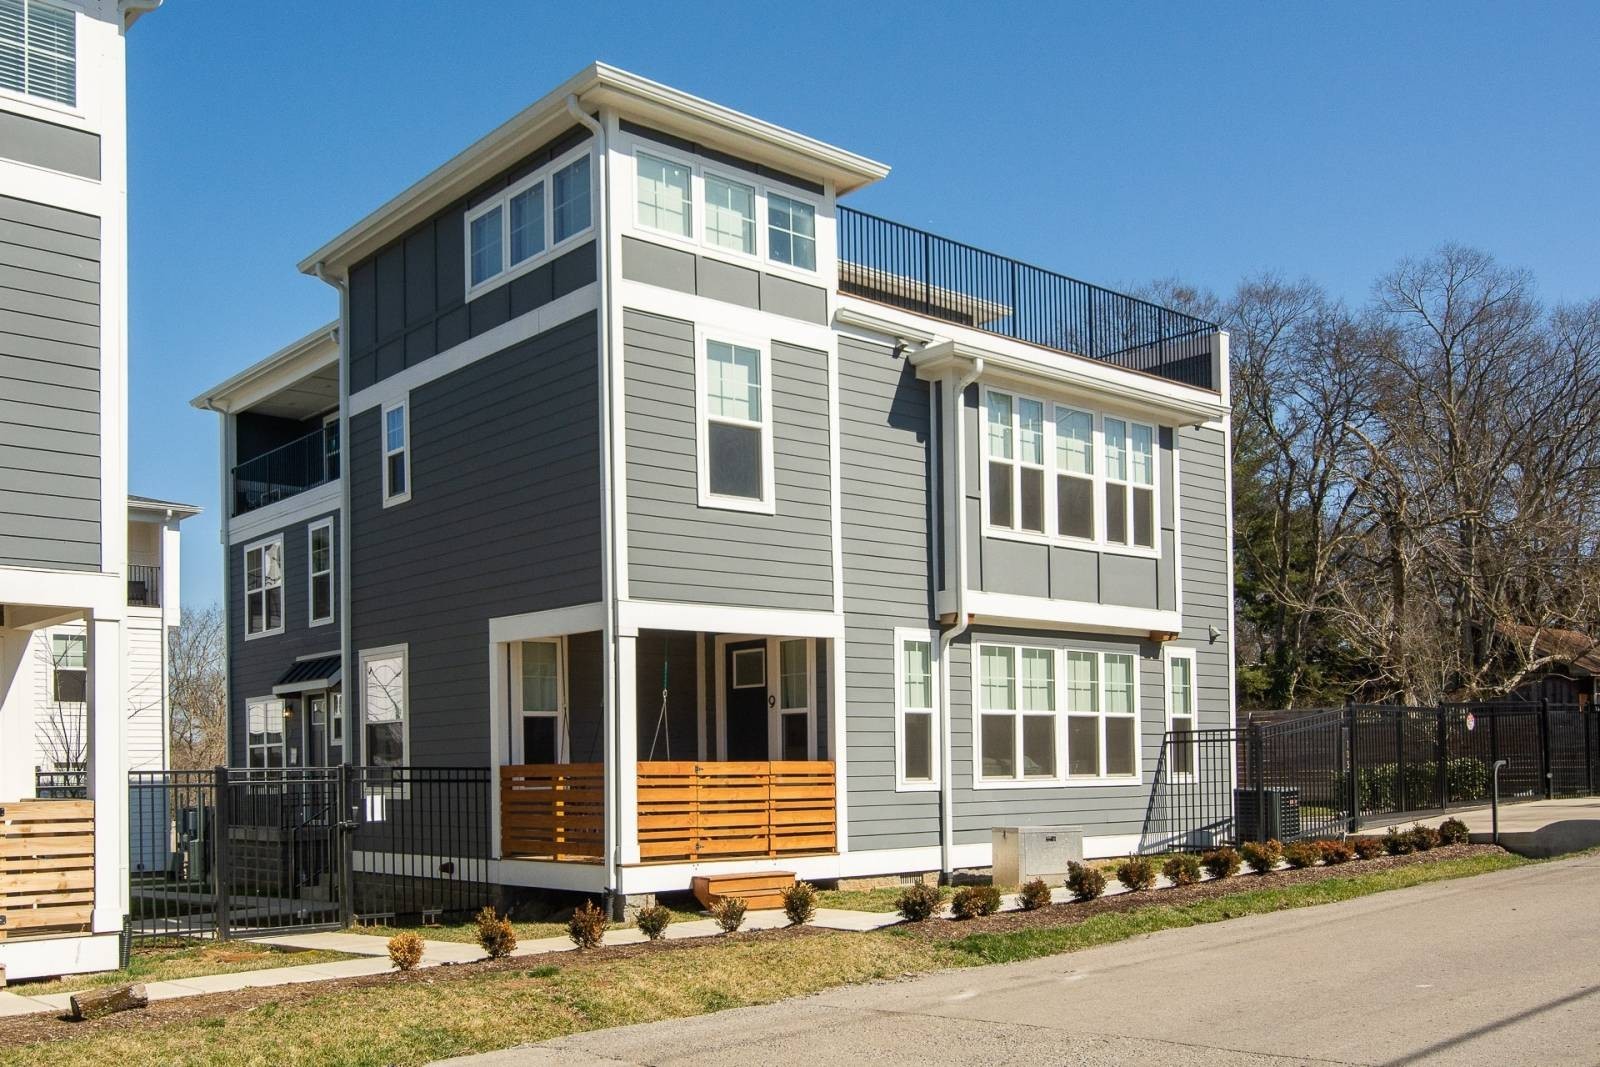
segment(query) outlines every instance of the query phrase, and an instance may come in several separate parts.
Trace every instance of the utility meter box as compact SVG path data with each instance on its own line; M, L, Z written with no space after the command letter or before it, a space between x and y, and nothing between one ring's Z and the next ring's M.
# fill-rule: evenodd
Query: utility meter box
M1057 884L1067 876L1069 862L1081 862L1083 858L1083 831L1081 827L1061 826L996 827L992 829L993 883L998 886L1020 885L1037 877Z

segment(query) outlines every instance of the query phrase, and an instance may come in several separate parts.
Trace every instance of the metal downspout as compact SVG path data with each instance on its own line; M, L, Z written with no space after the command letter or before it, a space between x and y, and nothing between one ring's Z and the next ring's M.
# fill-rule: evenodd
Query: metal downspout
M941 758L940 802L941 806L941 874L947 883L953 872L953 796L951 740L952 736L949 673L949 652L954 641L968 630L966 595L968 577L968 551L965 514L966 481L965 410L964 392L983 374L984 361L981 356L973 359L971 370L956 383L952 404L955 430L955 519L953 527L957 561L956 586L956 617L954 625L941 633L939 641ZM946 421L952 416L947 409L944 413Z
M357 732L351 718L354 702L349 698L354 680L347 658L352 638L351 585L351 544L350 527L351 501L348 358L348 335L349 295L347 282L326 272L323 260L313 264L312 272L318 279L335 288L339 295L340 309L337 331L339 379L339 436L340 510L337 527L339 599L337 609L339 619L341 682L340 714L344 721L344 746L341 754L342 762L352 764L352 749L358 747ZM365 753L357 753L364 760Z

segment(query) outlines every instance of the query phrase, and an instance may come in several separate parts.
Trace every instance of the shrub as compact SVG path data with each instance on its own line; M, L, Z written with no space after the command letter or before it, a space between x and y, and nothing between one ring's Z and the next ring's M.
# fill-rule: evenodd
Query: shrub
M1201 860L1192 854L1182 853L1169 857L1163 865L1162 872L1174 886L1189 886L1199 881L1201 872Z
M903 919L909 922L923 922L938 912L943 902L943 891L937 886L919 883L904 887L897 901L897 910Z
M1397 827L1390 826L1381 841L1385 851L1390 855L1396 856L1408 854L1414 850L1414 843L1408 834Z
M1265 874L1274 870L1284 854L1281 844L1275 840L1269 840L1265 842L1246 842L1241 845L1240 853L1244 863L1258 874Z
M1464 844L1469 841L1469 828L1462 820L1452 817L1444 821L1438 829L1440 843L1445 845Z
M1413 851L1428 851L1440 845L1441 837L1439 831L1418 823L1405 833L1412 846Z
M508 917L500 916L493 907L487 905L475 915L477 941L491 959L500 959L510 955L517 945L517 938Z
M1037 910L1046 906L1052 902L1050 886L1042 879L1035 878L1021 886L1019 894L1019 904L1022 910L1028 911Z
M1239 872L1241 864L1241 855L1231 847L1224 847L1207 852L1202 856L1201 864L1212 878L1223 878L1235 875Z
M741 927L745 919L747 904L742 898L731 896L721 897L710 910L713 918L721 929L726 933L733 933Z
M1384 839L1368 836L1350 838L1349 843L1358 858L1365 860L1370 860L1383 854L1386 850L1386 843Z
M1348 862L1355 857L1355 850L1350 842L1342 840L1325 840L1320 843L1321 856L1324 862L1329 865L1336 865Z
M660 903L639 909L635 917L635 925L652 941L661 939L672 920L672 911Z
M417 933L408 931L397 934L388 940L388 953L394 967L401 971L410 971L416 968L422 959L424 948L424 941Z
M1065 884L1077 901L1089 901L1100 897L1105 890L1107 881L1103 872L1097 868L1073 861L1069 866L1069 872Z
M1156 876L1156 871L1153 862L1145 857L1136 856L1121 862L1116 869L1117 880L1129 891L1139 891L1153 887Z
M569 936L578 949L585 950L599 946L605 932L609 926L605 913L590 900L586 900L573 913L568 923Z
M1323 851L1317 843L1309 841L1297 841L1286 846L1283 850L1284 859L1292 869L1303 869L1315 865L1323 856Z
M815 915L817 896L815 888L807 882L798 881L783 891L784 911L791 925L802 925L808 923Z
M951 906L953 915L958 919L967 919L990 915L998 911L1001 903L1001 895L998 889L992 885L970 885L959 888L952 897Z

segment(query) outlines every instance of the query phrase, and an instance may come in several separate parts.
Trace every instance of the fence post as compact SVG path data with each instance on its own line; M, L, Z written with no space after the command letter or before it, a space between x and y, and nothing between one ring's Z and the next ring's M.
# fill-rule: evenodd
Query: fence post
M1448 766L1448 732L1446 716L1446 706L1441 702L1437 707L1436 744L1437 790L1440 809L1448 808L1449 802L1447 766Z
M1257 834L1255 841L1266 841L1267 817L1264 781L1264 741L1261 723L1253 722L1249 724L1249 738L1251 793L1253 797L1256 810Z
M1395 741L1396 793L1397 811L1402 812L1409 811L1407 789L1405 757L1405 727L1409 709L1403 707L1396 710L1394 717L1395 723Z
M1359 829L1360 819L1360 798L1358 749L1357 744L1357 716L1355 706L1348 700L1345 705L1346 728L1348 753L1347 765L1348 769L1349 816L1348 831L1354 833Z
M1589 795L1593 795L1595 791L1594 773L1595 769L1595 761L1593 749L1592 711L1587 707L1580 706L1580 712L1584 727L1584 752L1586 775L1586 790Z
M1543 775L1544 794L1546 799L1553 799L1553 764L1551 748L1552 734L1549 703L1548 698L1541 698L1540 705L1539 727L1541 744L1541 764Z
M213 872L215 897L216 935L218 940L228 940L230 931L228 908L228 892L231 879L229 838L230 804L228 773L226 767L218 766L213 771Z

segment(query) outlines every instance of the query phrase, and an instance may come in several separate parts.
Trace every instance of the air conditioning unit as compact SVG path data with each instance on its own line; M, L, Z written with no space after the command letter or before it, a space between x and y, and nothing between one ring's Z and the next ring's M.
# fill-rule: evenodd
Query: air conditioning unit
M1272 839L1285 841L1297 838L1301 832L1300 807L1300 794L1298 789L1234 789L1236 827L1240 841ZM1265 829L1262 833L1261 811L1265 808Z
M1036 878L1042 878L1048 882L1058 883L1066 878L1069 863L1083 860L1083 831L1081 827L1058 826L992 827L992 872L994 885L1018 885Z

